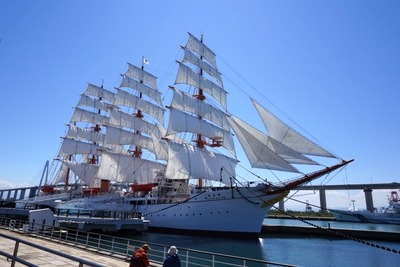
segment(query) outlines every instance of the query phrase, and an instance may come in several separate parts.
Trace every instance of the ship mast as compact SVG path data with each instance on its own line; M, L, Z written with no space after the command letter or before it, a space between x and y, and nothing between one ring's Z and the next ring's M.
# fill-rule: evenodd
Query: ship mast
M92 157L88 159L88 163L93 165L98 163L98 159L96 155L92 155ZM101 128L99 124L97 122L96 124L93 128L93 131L97 133L99 133L101 130ZM98 116L99 115L101 115L101 111L99 108L97 111ZM102 101L102 97L101 96L97 99L100 101ZM103 90L103 80L102 83L101 87ZM95 142L93 143L96 145L99 143Z
M203 137L202 134L197 133L199 134L196 134L196 138L194 141L196 144L196 146L202 149L207 145L213 147L220 147L222 144L222 140L217 138L213 139L212 138L212 143L209 144ZM198 90L197 94L192 95L200 101L205 101L206 97L203 92L203 89L199 87ZM198 179L198 184L199 188L202 188L203 184L203 179ZM200 68L199 73L202 78L203 76L203 70L204 69ZM203 35L202 33L200 40L201 43L203 43ZM202 116L198 115L198 119L201 120L203 119ZM201 54L200 56L200 60L203 60L203 56Z
M136 144L135 149L133 152L133 156L137 158L140 158L142 154L142 148ZM145 116L141 113L143 112L139 109L137 109L137 112L133 114L136 117L141 119ZM145 60L144 55L142 58L142 63L141 68L142 72L144 70L144 66ZM143 98L142 92L139 92L139 98ZM136 130L136 134L141 134L139 130ZM144 78L140 79L140 83L143 84L143 79Z
M91 157L89 157L87 158L88 164L97 165L99 161L99 157L94 154L92 154ZM92 127L92 129L95 133L99 133L101 130L101 128L99 124L100 123L96 123L94 127ZM104 89L104 81L103 79L100 88L103 89ZM97 110L97 114L100 115L101 115L101 110L100 108ZM103 100L101 96L98 96L98 100L101 102ZM98 142L93 142L94 145L98 145ZM102 187L101 184L100 187ZM102 182L101 183L102 185Z
M206 141L203 139L202 134L197 134L197 137L194 142L196 143L197 147L203 149L206 144ZM206 98L203 92L202 88L198 88L198 93L194 95L193 96L197 98L200 101L204 101ZM198 187L201 188L203 187L203 179L198 179ZM203 71L200 67L200 76L203 76ZM202 44L203 42L203 34L202 34L200 40ZM198 116L199 120L202 120L202 118L199 114ZM203 56L200 56L200 60L203 60Z

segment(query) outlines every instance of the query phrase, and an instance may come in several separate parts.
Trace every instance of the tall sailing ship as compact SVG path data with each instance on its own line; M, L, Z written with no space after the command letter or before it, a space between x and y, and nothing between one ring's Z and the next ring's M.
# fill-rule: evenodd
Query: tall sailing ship
M199 39L189 33L188 40L183 49L183 60L176 62L178 70L174 85L168 88L174 93L168 106L163 106L157 83L157 77L145 70L146 60L138 67L128 63L128 70L123 74L120 86L112 90L90 84L81 97L70 122L57 159L62 163L62 173L63 180L73 174L81 184L85 184L82 195L59 205L58 208L101 210L108 209L125 211L134 209L150 220L150 229L171 229L189 231L203 231L236 234L259 234L264 219L271 207L286 196L290 190L347 165L350 161L342 160L288 126L256 101L252 99L255 109L265 125L268 134L250 125L227 110L227 95L216 61L215 53ZM280 184L275 185L262 178L258 183L246 182L236 174L236 170L239 160L236 156L234 136L236 137L246 156L251 168L293 173L299 173L297 165L320 165L311 157L327 157L337 159L337 163L329 167L323 166L318 170ZM116 185L125 186L123 190L117 190Z

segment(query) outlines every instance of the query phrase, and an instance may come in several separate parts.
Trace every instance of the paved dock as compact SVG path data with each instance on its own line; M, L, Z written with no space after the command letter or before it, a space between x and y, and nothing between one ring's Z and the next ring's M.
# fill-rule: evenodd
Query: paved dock
M114 267L129 266L129 262L125 261L125 259L113 257L83 249L75 248L71 246L32 236L26 234L3 229L0 229L0 233L10 236L16 237L36 244L45 247L66 253L108 267ZM65 267L72 266L77 267L78 265L77 261L70 260L54 254L20 243L18 251L18 256L23 259L35 265L42 267L48 267L61 266ZM0 237L0 250L12 255L15 247L15 241L7 238ZM0 254L0 266L11 266L11 261ZM26 266L17 262L16 262L15 266Z

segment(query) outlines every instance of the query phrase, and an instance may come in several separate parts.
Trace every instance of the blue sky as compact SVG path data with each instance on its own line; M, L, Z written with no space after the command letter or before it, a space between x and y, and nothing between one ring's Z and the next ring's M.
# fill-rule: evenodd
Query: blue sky
M400 49L400 3L396 1L223 1L106 1L102 0L70 1L17 1L5 0L0 2L0 87L3 97L0 107L2 118L0 169L0 187L38 183L45 161L55 158L63 134L79 96L86 88L87 83L102 84L111 89L119 84L120 76L127 68L126 62L140 64L143 55L150 60L148 69L159 77L160 92L166 92L171 81L164 79L179 51L179 46L185 44L188 31L197 36L204 35L204 41L216 52L221 73L230 78L239 73L242 79L237 83L225 80L231 99L228 108L230 112L245 116L249 109L242 108L243 96L235 93L235 86L239 86L264 104L272 103L319 141L344 159L356 159L341 176L334 179L331 183L372 183L399 182L400 165L399 119Z

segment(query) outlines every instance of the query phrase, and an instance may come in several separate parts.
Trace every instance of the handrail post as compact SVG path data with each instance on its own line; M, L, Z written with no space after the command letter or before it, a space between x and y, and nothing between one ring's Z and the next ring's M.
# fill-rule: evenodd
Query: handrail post
M111 252L114 253L115 239L115 238L113 235L111 247Z
M68 237L69 231L65 231L65 236L64 241L67 242L68 241ZM62 231L60 228L60 233Z
M89 241L89 233L87 233L86 236L86 242L85 247L88 247Z
M54 230L55 227L53 226L51 229L50 235L51 233L51 238L53 238Z
M13 256L16 257L17 257L19 246L19 241L16 241L15 245L14 250ZM15 261L13 258L11 265L11 267L15 267Z
M127 241L126 252L126 256L129 256L130 254L130 250L133 250L134 252L134 248L131 244L130 246L130 240Z
M99 251L101 247L101 237L103 236L99 235L97 247L98 252Z
M78 244L78 234L79 232L77 228L75 238L75 244Z

